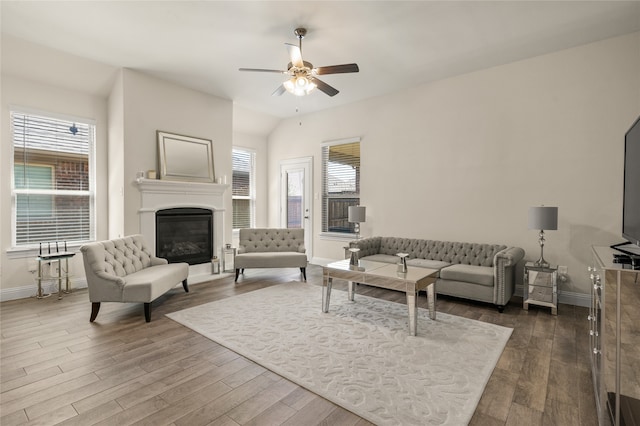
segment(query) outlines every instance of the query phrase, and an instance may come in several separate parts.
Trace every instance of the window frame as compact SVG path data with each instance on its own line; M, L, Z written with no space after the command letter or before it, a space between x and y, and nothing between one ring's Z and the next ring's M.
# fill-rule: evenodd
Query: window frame
M232 146L232 172L231 183L232 205L232 230L235 234L241 229L235 227L233 221L234 212L233 211L233 200L249 200L249 212L250 218L249 220L250 224L249 228L255 228L256 220L256 208L255 206L256 202L255 197L256 199L256 150L238 146ZM235 151L236 151L248 154L250 158L249 185L249 195L245 196L233 195L233 156Z
M345 145L355 143L360 144L360 163L359 170L356 174L356 187L357 191L353 194L346 194L340 197L333 197L333 198L356 199L356 205L360 205L361 193L361 138L359 137L352 137L343 139L328 141L321 144L321 228L320 237L324 239L345 240L351 240L357 237L355 232L340 232L328 230L328 207L329 197L328 190L327 161L325 161L325 149L338 145ZM354 227L350 226L351 230Z
M54 197L58 195L67 196L87 196L89 201L89 239L69 241L67 245L68 249L78 248L83 244L96 240L96 175L96 149L97 127L96 120L87 118L16 106L9 107L10 165L11 213L11 247L6 250L8 258L18 258L32 255L39 250L40 243L33 242L24 244L18 244L18 194L50 195ZM54 166L43 162L41 156L36 155L32 161L20 162L15 161L14 114L19 114L27 116L41 117L45 119L75 123L89 126L87 159L88 165L88 188L84 190L54 189L32 189L16 188L15 168L16 164L39 166L45 166L54 168ZM56 180L55 173L52 177L52 183Z

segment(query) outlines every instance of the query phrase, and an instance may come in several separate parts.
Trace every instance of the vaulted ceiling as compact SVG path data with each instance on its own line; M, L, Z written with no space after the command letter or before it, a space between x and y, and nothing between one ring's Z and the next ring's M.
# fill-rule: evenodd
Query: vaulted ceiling
M608 1L308 1L287 2L262 1L1 1L1 33L119 68L135 69L184 86L232 100L238 106L280 117L316 111L381 95L436 80L556 51L640 30L640 3ZM300 26L309 29L303 43L303 58L317 66L356 62L360 68L360 73L323 76L323 80L341 92L333 98L319 92L300 98L286 93L279 97L270 96L285 78L280 74L238 72L239 67L285 69L289 60L284 43L298 43L293 31ZM77 69L64 71L75 75L76 84L92 75ZM52 73L47 68L31 72Z

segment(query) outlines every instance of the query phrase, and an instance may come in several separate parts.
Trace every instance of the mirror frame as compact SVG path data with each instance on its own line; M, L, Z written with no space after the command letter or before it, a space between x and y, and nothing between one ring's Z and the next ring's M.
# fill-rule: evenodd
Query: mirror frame
M195 182L214 183L215 179L214 165L213 146L212 140L205 139L175 134L157 130L158 150L159 172L159 179ZM174 152L177 146L178 151L182 145L185 152L197 150L198 154L188 158L179 159L166 154L170 146ZM187 170L178 163L180 159L196 166L191 168L194 172ZM203 171L196 174L197 170Z

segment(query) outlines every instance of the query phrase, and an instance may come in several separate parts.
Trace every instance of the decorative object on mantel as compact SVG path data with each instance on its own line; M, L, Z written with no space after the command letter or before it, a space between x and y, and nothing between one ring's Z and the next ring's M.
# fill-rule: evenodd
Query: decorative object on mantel
M160 175L160 179L209 183L215 183L213 148L213 144L211 140L175 134L157 130L158 148L158 156Z
M354 223L354 231L356 235L356 239L360 239L360 224L366 221L366 206L348 206L348 222Z
M543 250L545 241L544 234L544 230L557 230L558 211L558 207L553 207L537 206L529 208L529 213L528 228L531 229L540 230L539 237L539 243L541 252L540 257L535 263L535 266L542 267L548 267L549 263L543 258Z
M147 173L147 178L150 179L155 179L157 178L156 171L154 170L148 170Z

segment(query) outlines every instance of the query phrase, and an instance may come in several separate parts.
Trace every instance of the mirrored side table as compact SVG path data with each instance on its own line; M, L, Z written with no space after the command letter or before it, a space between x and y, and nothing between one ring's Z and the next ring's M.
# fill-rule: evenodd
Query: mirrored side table
M221 249L221 268L222 272L234 272L234 260L236 252L236 248L230 246L232 245L228 244Z
M529 304L550 307L552 315L557 315L557 277L558 273L556 265L542 266L536 266L534 262L526 262L524 269L524 290L523 309L528 310Z

